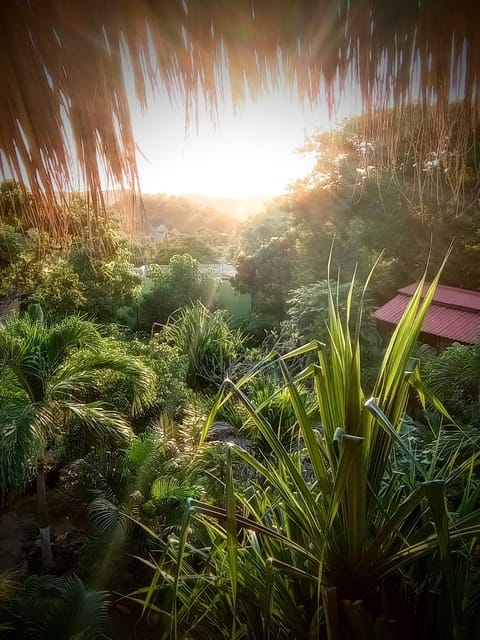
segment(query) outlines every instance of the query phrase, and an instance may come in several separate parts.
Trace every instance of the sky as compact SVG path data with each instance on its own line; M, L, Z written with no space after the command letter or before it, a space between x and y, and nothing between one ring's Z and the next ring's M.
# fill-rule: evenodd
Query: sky
M291 182L306 175L314 165L313 154L301 154L296 151L304 142L307 135L319 129L324 130L335 126L335 121L330 121L326 104L302 107L299 97L280 89L269 95L264 95L255 102L249 100L236 114L230 104L220 105L218 125L214 125L205 111L199 114L198 128L193 122L185 132L185 112L180 100L172 105L165 93L160 93L149 105L147 113L143 116L132 100L132 110L134 133L139 149L138 160L141 188L144 193L194 194L236 198L281 195ZM347 101L337 113L336 122L352 114L355 108Z
M228 98L219 103L218 117L215 125L199 99L200 108L198 122L193 122L185 129L185 106L181 97L169 98L165 90L160 87L154 96L148 87L148 109L143 113L135 96L133 76L125 58L125 78L134 134L138 149L137 162L141 193L183 195L192 194L213 197L241 199L276 196L285 193L290 183L307 175L315 164L314 154L305 154L298 151L309 135L335 127L348 117L360 111L354 99L348 97L342 100L333 119L329 118L326 101L315 105L303 104L298 95L289 88L280 87L267 93L260 93L256 101L248 98L245 104L235 110ZM79 169L76 189L82 191L85 186ZM105 189L116 188L105 177ZM69 140L69 124L65 118L66 135Z

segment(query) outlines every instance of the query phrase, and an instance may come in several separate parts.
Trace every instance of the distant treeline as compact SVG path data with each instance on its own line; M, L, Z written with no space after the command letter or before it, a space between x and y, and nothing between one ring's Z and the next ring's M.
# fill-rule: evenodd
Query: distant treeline
M136 215L136 230L140 233L148 234L160 226L165 225L169 231L175 230L186 234L199 233L212 231L216 233L230 233L238 229L239 223L235 215L219 211L211 207L194 204L184 197L174 196L163 194L145 194L142 198L142 203L137 206L143 206L143 215ZM118 205L122 207L122 202Z

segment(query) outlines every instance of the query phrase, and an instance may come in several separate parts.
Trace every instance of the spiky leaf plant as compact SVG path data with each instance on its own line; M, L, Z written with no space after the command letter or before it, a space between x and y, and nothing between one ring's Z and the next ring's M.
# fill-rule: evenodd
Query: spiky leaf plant
M226 466L237 456L256 470L259 480L246 489L235 483L231 472L226 474L224 507L189 500L179 537L171 537L156 565L152 585L134 594L146 610L160 606L156 596L171 592L170 638L186 629L190 637L208 637L214 628L218 638L325 638L329 640L405 638L462 638L462 615L475 615L475 599L468 590L459 589L457 579L471 577L474 540L480 533L480 512L474 510L476 490L472 481L477 464L476 452L457 466L448 465L433 475L417 462L402 433L405 411L414 394L443 412L443 406L424 388L411 357L426 313L441 274L426 288L422 279L387 348L371 398L366 397L362 388L358 322L354 334L349 333L349 302L344 323L336 307L334 291L329 293L328 346L314 342L280 358L273 353L236 384L226 382L203 431L205 438L217 410L233 396L242 403L271 450L262 461L234 444ZM297 431L300 447L290 448L244 392L251 379L273 362L281 370L295 416L292 428ZM447 506L448 486L461 476L469 481L468 496L454 513ZM294 377L290 372L289 361L308 352L316 355L316 362ZM206 543L200 548L190 543L188 531L193 519L205 527ZM312 385L317 401L313 411L302 401L298 385ZM400 455L409 462L409 473L401 470L395 461Z
M190 385L198 387L212 386L216 388L224 378L231 363L238 355L245 341L245 337L241 332L230 327L224 310L210 311L200 302L196 302L172 315L163 332L162 336L167 342L180 348L181 352L187 356L188 363L187 380Z

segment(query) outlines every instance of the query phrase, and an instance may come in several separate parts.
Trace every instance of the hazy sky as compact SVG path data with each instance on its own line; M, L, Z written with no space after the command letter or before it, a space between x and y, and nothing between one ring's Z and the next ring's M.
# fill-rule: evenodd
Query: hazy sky
M142 193L192 194L237 198L259 196L273 196L282 194L291 182L306 175L313 168L314 159L312 154L301 154L296 151L302 146L307 136L317 131L332 128L345 118L359 112L358 104L352 97L342 100L334 120L329 120L326 103L302 106L299 96L287 89L279 89L260 96L257 101L249 100L235 112L229 100L219 104L218 122L215 126L205 110L199 113L198 126L192 121L187 131L185 125L185 106L181 96L170 102L165 90L159 89L155 96L148 90L148 110L142 113L135 96L133 77L125 57L125 77L135 138L139 149L137 159ZM75 189L82 191L86 188L79 168ZM112 189L117 187L105 179L105 188ZM65 120L66 136L70 141L68 120ZM228 95L228 81L224 87Z
M206 113L199 115L198 131L193 123L185 133L185 116L183 104L172 106L164 93L157 96L144 117L132 103L134 132L138 145L145 157L139 154L138 159L142 191L146 193L165 192L175 194L195 193L212 196L237 197L281 194L290 182L308 173L313 163L313 158L294 152L316 128L325 129L335 125L329 121L326 105L302 107L298 98L292 97L285 91L277 91L271 95L263 97L256 102L250 101L235 114L231 105L223 105L219 114L219 125L215 127ZM338 121L355 111L353 105L344 102L337 116Z

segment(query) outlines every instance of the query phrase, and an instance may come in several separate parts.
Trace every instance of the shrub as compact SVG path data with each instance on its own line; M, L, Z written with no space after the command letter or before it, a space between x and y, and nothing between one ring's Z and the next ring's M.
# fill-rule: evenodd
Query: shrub
M161 337L164 342L178 348L186 356L188 364L187 375L187 383L193 387L218 386L223 380L233 360L238 357L243 346L245 339L240 330L232 329L227 322L226 313L220 310L214 311L208 310L200 301L191 306L181 310L172 316L163 331Z

